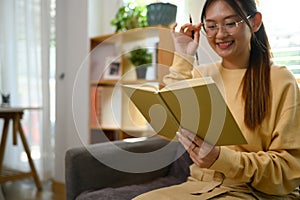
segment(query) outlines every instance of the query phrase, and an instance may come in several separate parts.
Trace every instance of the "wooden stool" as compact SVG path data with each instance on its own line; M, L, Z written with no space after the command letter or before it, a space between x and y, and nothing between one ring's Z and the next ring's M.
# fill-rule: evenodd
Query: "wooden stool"
M0 147L0 174L1 172L0 180L0 184L8 181L12 181L26 178L33 177L36 186L38 190L42 190L42 186L40 181L31 156L30 150L27 141L21 124L21 120L23 115L23 111L26 109L33 109L31 108L22 108L6 107L2 107L4 108L0 108L0 118L3 118L4 120L3 130L2 135ZM17 145L17 133L19 133L25 152L26 152L29 163L31 170L30 172L22 172L3 169L3 160L5 152L5 149L8 132L9 126L9 121L12 120L13 124L13 145Z

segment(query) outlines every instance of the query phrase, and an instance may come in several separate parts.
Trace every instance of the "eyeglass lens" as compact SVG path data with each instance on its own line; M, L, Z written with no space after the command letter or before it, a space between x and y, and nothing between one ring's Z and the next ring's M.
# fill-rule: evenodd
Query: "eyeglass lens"
M210 21L204 23L203 28L204 29L203 34L204 32L207 37L214 37L220 29L224 32L230 35L232 35L236 33L240 24L244 22L244 20L235 21L233 20L227 20L222 24L218 24L214 22ZM248 19L252 16L248 15L250 16L247 16L247 20Z

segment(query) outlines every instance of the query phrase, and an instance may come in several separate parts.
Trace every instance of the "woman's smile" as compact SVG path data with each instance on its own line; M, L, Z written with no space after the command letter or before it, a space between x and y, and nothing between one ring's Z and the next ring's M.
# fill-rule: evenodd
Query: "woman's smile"
M222 42L218 42L217 41L216 46L221 49L226 49L230 47L234 42L233 40L231 41Z

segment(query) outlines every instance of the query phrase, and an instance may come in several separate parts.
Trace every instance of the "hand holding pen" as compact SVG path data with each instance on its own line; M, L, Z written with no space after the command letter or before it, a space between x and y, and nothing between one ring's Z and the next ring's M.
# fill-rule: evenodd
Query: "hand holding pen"
M172 36L174 41L175 49L177 52L189 55L194 56L196 55L196 59L197 59L197 52L199 41L200 35L201 23L194 25L191 23L187 23L182 26L181 27L178 33L174 31L177 26L177 22L172 28Z

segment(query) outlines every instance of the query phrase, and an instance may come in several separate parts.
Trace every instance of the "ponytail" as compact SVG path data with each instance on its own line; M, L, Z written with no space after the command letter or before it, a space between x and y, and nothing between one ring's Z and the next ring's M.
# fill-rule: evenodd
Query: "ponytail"
M245 101L244 121L246 125L249 129L254 130L257 126L261 124L263 120L267 115L270 109L271 94L270 81L270 61L271 57L270 48L269 42L265 30L263 23L260 28L257 32L252 35L251 42L251 46L249 66L247 70L243 79L243 87L242 96Z

